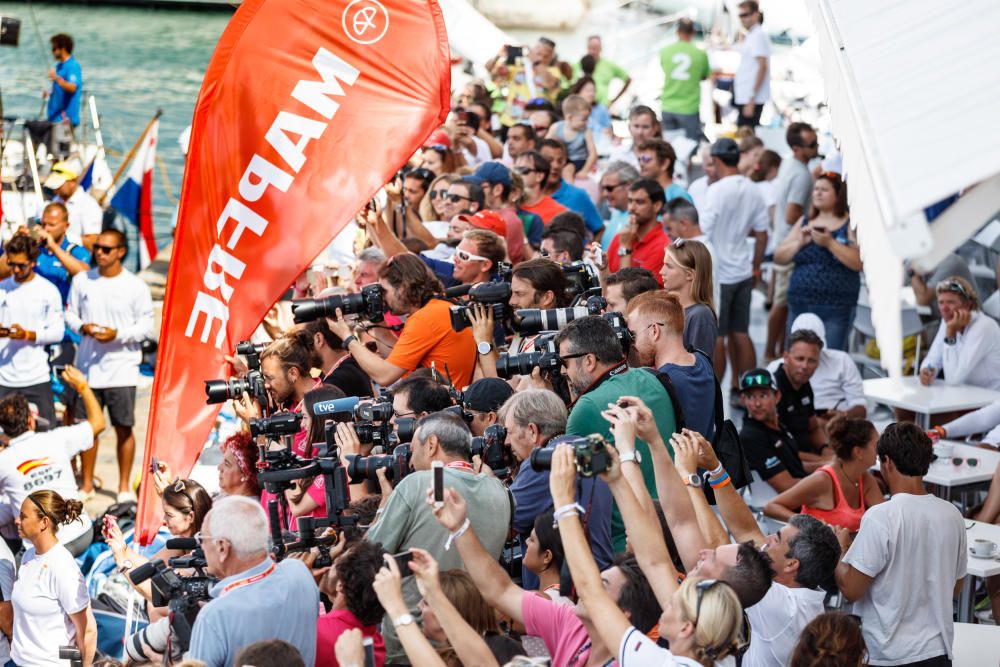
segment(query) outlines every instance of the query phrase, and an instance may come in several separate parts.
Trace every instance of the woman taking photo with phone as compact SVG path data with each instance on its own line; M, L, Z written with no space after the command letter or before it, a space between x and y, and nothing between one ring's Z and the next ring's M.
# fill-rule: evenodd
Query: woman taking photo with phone
M791 229L785 239L774 251L775 264L784 265L794 262L788 293L788 324L792 323L799 314L811 312L820 317L825 324L827 343L831 349L846 350L847 339L853 322L860 286L861 257L854 232L850 228L846 184L837 173L828 172L818 176L814 182L810 217Z
M24 554L12 592L13 624L11 651L12 662L17 665L61 667L66 663L59 658L59 646L74 645L80 650L85 666L91 666L96 648L97 628L90 610L90 602L84 578L72 555L59 541L56 534L59 526L78 521L83 511L83 504L77 500L65 500L53 490L39 490L30 494L22 504L16 521L19 535L31 545Z

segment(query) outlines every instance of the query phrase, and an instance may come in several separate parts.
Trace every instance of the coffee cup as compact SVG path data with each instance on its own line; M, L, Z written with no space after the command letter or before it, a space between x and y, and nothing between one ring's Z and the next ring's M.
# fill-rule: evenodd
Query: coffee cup
M954 443L939 442L934 445L934 453L938 458L938 460L947 461L951 459L954 449Z
M974 540L972 544L972 550L975 555L980 556L989 556L993 554L997 547L996 543L987 539L980 538Z

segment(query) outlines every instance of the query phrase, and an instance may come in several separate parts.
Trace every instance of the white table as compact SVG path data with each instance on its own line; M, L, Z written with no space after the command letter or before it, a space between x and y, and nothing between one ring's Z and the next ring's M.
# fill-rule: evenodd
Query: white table
M931 415L948 412L977 409L1000 400L1000 392L968 385L949 385L937 378L929 387L921 385L917 376L906 376L899 378L876 378L863 381L865 397L888 406L912 411L917 414L919 425L926 430L929 426Z
M943 440L941 443L953 444L952 454L946 459L940 458L932 463L927 474L923 477L925 482L949 488L986 482L991 480L998 464L1000 464L1000 451L986 449L954 441ZM957 466L951 462L956 458L968 459L973 458L978 460L977 466L971 466L964 462ZM935 445L935 454L939 448Z
M1000 560L996 557L988 559L974 557L970 554L967 560L967 576L964 580L960 596L958 614L960 622L969 622L972 617L973 593L973 577L979 577L983 578L1000 574ZM976 539L988 539L1000 545L1000 526L970 520L966 520L966 526L973 526L966 531L967 545L971 546Z
M996 667L1000 662L1000 626L963 623L955 623L954 627L953 664L957 667Z

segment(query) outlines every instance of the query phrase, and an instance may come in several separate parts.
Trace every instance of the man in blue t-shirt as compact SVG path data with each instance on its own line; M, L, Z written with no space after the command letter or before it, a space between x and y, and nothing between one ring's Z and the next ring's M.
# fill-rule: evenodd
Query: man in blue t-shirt
M80 121L80 107L83 83L81 66L72 55L74 44L72 37L61 33L51 37L52 53L57 62L54 68L49 68L48 75L53 84L47 107L47 120L54 123L68 119L73 127L78 126Z
M52 202L46 206L43 212L41 226L33 233L40 243L40 250L35 269L37 273L54 284L59 292L65 308L72 279L78 273L87 271L90 267L91 255L84 247L70 242L66 237L66 232L69 227L68 213L65 204L58 202Z
M549 161L550 170L544 194L552 197L555 201L582 216L589 232L595 234L603 228L604 222L589 195L584 190L565 181L562 177L562 169L567 163L567 153L565 145L559 139L546 139L540 143L540 152L545 159Z

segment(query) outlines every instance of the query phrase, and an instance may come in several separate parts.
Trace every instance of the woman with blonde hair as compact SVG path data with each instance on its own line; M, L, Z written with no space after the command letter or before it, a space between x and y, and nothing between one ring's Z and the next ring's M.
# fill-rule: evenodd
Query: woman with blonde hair
M425 196L420 205L420 216L423 221L442 221L444 218L444 208L445 199L449 186L459 178L456 174L446 173L437 176L432 182Z
M677 298L684 310L684 331L683 338L685 346L701 350L709 355L713 353L718 332L718 322L714 307L712 258L705 244L699 241L679 238L665 248L663 265L660 272L664 288Z
M65 664L59 657L59 647L70 644L78 648L87 666L92 664L96 647L97 628L90 610L90 602L84 578L72 555L59 541L56 535L59 526L80 520L84 505L77 499L64 500L57 492L39 489L27 496L20 508L20 515L15 521L20 536L31 545L23 555L11 597L13 611L11 655L13 664L39 666Z

